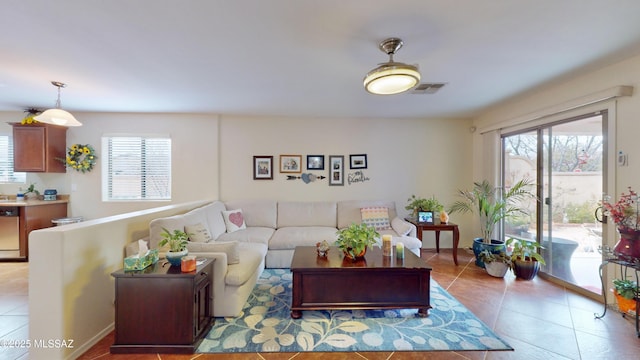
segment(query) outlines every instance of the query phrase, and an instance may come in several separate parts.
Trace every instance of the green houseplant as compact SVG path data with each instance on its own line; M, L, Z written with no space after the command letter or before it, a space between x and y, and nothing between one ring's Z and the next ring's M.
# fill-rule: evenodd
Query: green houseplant
M533 182L527 179L521 179L510 187L507 192L503 192L500 187L496 187L486 180L479 182L475 182L472 190L458 190L458 194L461 198L450 207L449 213L472 213L479 217L480 228L482 237L474 239L473 250L476 257L476 265L484 268L484 263L477 257L483 249L488 248L493 252L497 253L505 250L504 241L492 239L492 234L496 225L505 219L509 219L515 216L527 214L525 206L527 200L536 199L535 194L530 190L533 186Z
M167 259L171 264L173 266L180 266L181 258L187 255L188 251L186 247L188 243L188 234L183 231L177 229L172 232L165 228L163 228L163 232L161 233L162 239L158 244L161 248L168 244L170 250L165 254Z
M545 261L541 254L538 253L538 250L543 248L541 245L534 241L519 240L511 238L509 238L506 243L507 248L511 248L511 267L516 277L525 280L530 280L534 278L539 271L541 264L544 265Z
M626 313L635 313L636 309L637 295L637 283L634 281L626 279L613 279L614 295L616 299L618 306L619 311Z
M337 235L337 239L335 243L344 253L347 258L354 260L358 258L364 257L367 247L376 243L376 239L379 235L375 228L366 224L358 224L352 223L351 225L343 229L338 230Z
M411 195L411 197L407 199L408 203L405 207L405 209L411 211L412 216L415 217L418 215L418 211L432 211L435 213L442 211L445 207L433 196L430 198L426 198L416 197L415 195Z

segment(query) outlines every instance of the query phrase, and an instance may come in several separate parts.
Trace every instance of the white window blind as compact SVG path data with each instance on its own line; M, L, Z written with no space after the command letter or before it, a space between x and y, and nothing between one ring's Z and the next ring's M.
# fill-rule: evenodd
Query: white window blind
M107 159L103 163L106 169L103 173L103 200L171 200L171 140L168 136L164 137L154 136L107 136L102 138L103 152L107 152Z
M8 135L0 135L0 183L26 183L26 173L22 172L13 172L13 141L12 136Z

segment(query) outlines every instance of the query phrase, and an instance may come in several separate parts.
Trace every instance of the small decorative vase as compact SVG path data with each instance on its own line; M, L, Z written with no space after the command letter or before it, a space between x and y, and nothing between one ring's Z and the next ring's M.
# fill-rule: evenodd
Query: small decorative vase
M166 258L172 266L181 266L181 259L188 254L188 250L186 248L185 250L178 252L167 252L166 254Z
M620 239L615 245L613 250L615 255L622 260L634 262L634 260L640 259L640 231L631 229L622 228L618 228L620 235Z

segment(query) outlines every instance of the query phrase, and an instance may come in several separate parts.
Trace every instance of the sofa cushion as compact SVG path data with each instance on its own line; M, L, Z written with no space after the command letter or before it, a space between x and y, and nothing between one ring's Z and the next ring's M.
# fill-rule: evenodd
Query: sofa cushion
M203 206L204 213L207 220L209 232L211 236L214 240L218 238L221 234L226 232L226 225L222 216L222 211L225 211L226 209L225 205L219 201L215 201L210 204Z
M234 209L236 210L223 211L222 213L226 226L226 233L231 233L239 230L246 229L246 224L244 218L243 213L241 209Z
M237 241L243 243L256 243L268 245L269 241L275 230L273 228L263 227L248 227L248 228L231 233L225 233L220 236L216 241Z
M190 253L207 252L223 252L227 254L227 264L235 264L239 263L239 246L238 242L232 241L228 242L218 241L206 243L196 242L190 242L187 244L187 248Z
M337 223L337 210L335 202L279 202L277 212L277 228L296 226L314 226L331 227L335 228Z
M242 209L246 225L249 227L265 227L276 228L277 220L277 202L274 200L236 200L225 202L226 210Z
M361 208L366 207L384 207L388 208L389 218L393 220L397 215L396 209L394 201L390 201L380 200L376 201L366 200L349 200L347 201L339 201L337 204L337 227L340 229L346 228L353 223L357 224L361 224Z
M263 261L266 255L267 247L262 244L252 244L242 243L238 245L239 247L239 262L228 266L225 278L225 284L233 286L241 286L249 280Z
M405 236L409 234L412 228L411 224L403 220L398 217L395 217L391 222L391 226L393 230L397 233L402 236Z
M190 242L196 242L205 243L213 240L206 226L201 223L191 225L185 225L184 230L188 236Z
M149 229L149 245L151 249L158 248L158 244L162 239L163 228L166 228L169 232L173 233L174 230L184 231L185 224L186 225L201 223L206 223L206 217L204 212L199 208L190 211L184 214L176 215L168 217L154 219L150 222ZM168 250L168 244L162 249L159 250L162 252Z
M361 209L361 219L362 223L374 227L378 231L382 230L386 230L391 228L388 212L388 208L384 207L365 207Z
M325 240L330 244L334 243L337 237L336 233L337 231L335 227L303 226L301 227L285 227L277 229L269 242L269 249L272 250L293 249L297 246L315 246L316 243Z

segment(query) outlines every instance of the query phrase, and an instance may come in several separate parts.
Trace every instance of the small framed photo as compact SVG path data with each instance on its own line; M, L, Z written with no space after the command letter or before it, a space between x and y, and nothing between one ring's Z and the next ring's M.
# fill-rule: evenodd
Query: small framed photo
M434 221L434 213L431 211L419 211L418 214L418 222L421 223L428 223L432 224Z
M253 180L273 180L273 156L253 156Z
M324 155L307 155L307 170L324 170Z
M344 186L344 156L329 155L329 186Z
M366 169L367 167L367 155L365 154L352 154L354 155L350 155L350 169Z
M302 173L301 161L302 163L302 155L280 155L280 173Z

